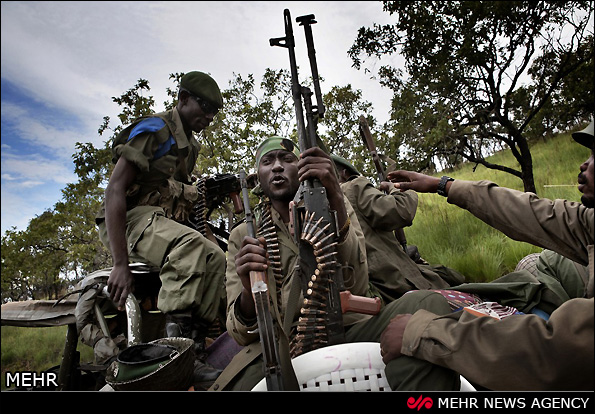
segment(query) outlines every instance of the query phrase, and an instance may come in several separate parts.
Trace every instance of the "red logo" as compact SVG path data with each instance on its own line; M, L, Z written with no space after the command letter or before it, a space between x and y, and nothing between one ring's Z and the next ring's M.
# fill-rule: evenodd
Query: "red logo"
M430 409L433 405L433 400L429 397L424 398L421 394L417 400L413 397L408 398L407 403L408 408L413 409L413 408L417 408L418 412L422 407Z

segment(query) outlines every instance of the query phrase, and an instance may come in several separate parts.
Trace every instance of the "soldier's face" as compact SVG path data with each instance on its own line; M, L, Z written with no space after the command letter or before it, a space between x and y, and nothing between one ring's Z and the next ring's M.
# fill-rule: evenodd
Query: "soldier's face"
M208 104L205 102L201 102L200 99L189 93L182 94L178 108L180 115L183 121L189 128L198 133L207 127L213 120L217 112L216 108L212 110L208 109Z
M262 156L259 164L258 171L259 180L263 191L271 200L286 201L291 201L295 195L299 187L298 172L298 160L293 153L283 150L273 150Z
M593 150L590 157L590 158L583 163L579 168L580 172L578 176L578 187L579 191L583 193L581 199L581 203L587 207L591 208L595 208L595 196L594 185L595 181L594 174L594 168L595 163L593 154Z

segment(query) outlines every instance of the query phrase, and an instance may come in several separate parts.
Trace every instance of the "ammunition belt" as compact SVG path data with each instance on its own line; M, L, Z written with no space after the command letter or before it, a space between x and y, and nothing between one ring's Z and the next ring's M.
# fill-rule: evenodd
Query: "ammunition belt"
M330 277L335 273L337 266L336 247L338 243L334 240L335 232L329 231L331 223L322 224L322 218L316 219L313 212L309 217L307 212L300 238L311 245L317 264L314 273L310 276L304 296L303 304L300 310L300 317L296 328L297 332L293 337L290 344L290 351L292 358L306 352L328 345L328 334L326 330L330 290L337 287L331 285L336 282Z
M258 230L257 236L265 238L270 265L273 273L276 286L275 287L278 308L281 314L282 304L282 293L283 275L278 238L274 223L271 216L271 204L267 203L263 211Z
M195 184L198 190L198 197L197 201L193 206L190 212L188 221L192 226L196 230L200 232L203 236L207 237L206 230L206 180L203 176L197 179L196 184Z

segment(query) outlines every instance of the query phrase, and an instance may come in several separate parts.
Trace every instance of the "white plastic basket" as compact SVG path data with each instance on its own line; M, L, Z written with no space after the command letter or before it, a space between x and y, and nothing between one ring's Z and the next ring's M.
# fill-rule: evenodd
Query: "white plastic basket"
M301 391L392 391L385 377L384 370L385 365L382 360L378 343L369 343L348 343L324 347L301 355L293 359L292 363ZM266 380L264 379L254 387L252 391L266 391Z
M386 379L384 370L385 366L381 356L379 343L361 342L363 343L348 343L330 346L311 351L292 359L292 363L301 391L392 391ZM461 375L461 391L475 391L475 388ZM251 391L267 391L266 380L264 377Z

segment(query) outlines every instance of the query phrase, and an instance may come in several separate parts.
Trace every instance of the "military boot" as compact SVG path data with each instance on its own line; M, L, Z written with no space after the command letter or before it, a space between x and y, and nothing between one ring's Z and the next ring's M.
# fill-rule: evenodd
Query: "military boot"
M188 338L192 339L192 326L193 322L191 314L183 312L177 313L169 313L165 315L165 325L166 337L181 337Z
M208 330L208 324L201 321L197 323L189 313L171 313L166 315L166 320L165 327L167 337L183 337L192 339L194 342L193 350L195 355L193 379L193 383L196 389L208 389L213 382L218 378L222 371L213 367L206 362L207 355L206 350L206 338Z
M203 321L195 321L193 325L192 334L192 338L194 341L194 351L196 356L194 373L195 389L207 389L211 386L221 373L223 371L216 368L207 363L206 341L209 325Z

